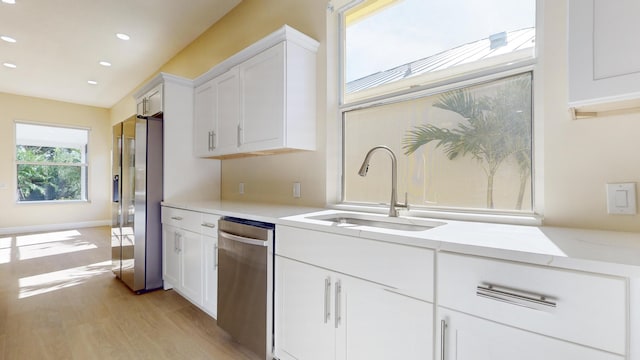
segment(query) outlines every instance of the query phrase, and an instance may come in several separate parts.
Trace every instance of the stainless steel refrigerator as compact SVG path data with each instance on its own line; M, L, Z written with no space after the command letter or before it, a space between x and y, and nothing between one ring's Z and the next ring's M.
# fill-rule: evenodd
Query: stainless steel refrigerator
M112 191L112 261L114 274L136 293L140 293L162 287L162 242L160 201L162 201L163 123L161 118L153 117L139 117L122 122L113 128Z

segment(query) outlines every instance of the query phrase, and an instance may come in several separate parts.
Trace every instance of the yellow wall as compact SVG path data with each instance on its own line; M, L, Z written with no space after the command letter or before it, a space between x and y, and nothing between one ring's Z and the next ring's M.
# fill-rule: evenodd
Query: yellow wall
M544 191L544 224L550 225L631 231L640 231L640 216L613 216L606 213L605 183L626 181L640 182L640 114L633 114L574 121L569 118L567 110L567 85L566 0L559 1L545 0L544 5L544 36L538 39L541 45L538 77L542 77L537 89L537 117L543 120L543 129L538 134L538 157L544 155L544 165L536 171L544 173L543 182L536 191ZM287 23L321 42L318 57L318 151L222 161L222 180L221 191L223 199L285 203L321 206L335 197L338 180L336 175L340 141L338 137L339 121L334 117L335 99L327 96L327 85L335 82L334 70L335 63L326 61L328 53L335 53L334 48L327 48L327 37L335 37L335 29L326 26L326 0L245 0L159 70L193 79L218 63ZM132 101L127 97L111 111L111 122L121 121L133 113ZM292 199L291 184L294 180L302 183L302 199ZM237 194L238 182L245 182L245 195Z
M605 184L609 182L635 182L640 186L640 113L578 120L571 120L567 110L568 93L567 76L567 1L545 1L545 31L548 35L544 37L542 59L543 77L544 157L545 225L553 225L631 231L640 231L640 216L610 215L606 214L606 201Z
M111 127L109 123L109 110L105 109L36 98L0 93L0 184L6 184L6 188L0 188L0 230L8 228L18 228L39 225L74 223L90 223L110 221L110 203L109 195L110 173ZM89 149L89 195L90 202L84 203L56 204L16 204L15 135L15 120L57 125L69 125L90 128Z

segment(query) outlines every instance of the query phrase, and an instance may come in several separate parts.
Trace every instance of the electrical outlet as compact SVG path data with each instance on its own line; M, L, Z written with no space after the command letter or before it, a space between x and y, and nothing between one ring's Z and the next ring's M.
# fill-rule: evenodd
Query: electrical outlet
M0 183L0 190L5 189L7 189L7 187L6 183Z
M300 198L301 196L301 186L300 182L294 182L293 185L293 197L296 198Z
M239 195L240 194L244 194L245 190L245 184L242 182L240 182L238 188Z

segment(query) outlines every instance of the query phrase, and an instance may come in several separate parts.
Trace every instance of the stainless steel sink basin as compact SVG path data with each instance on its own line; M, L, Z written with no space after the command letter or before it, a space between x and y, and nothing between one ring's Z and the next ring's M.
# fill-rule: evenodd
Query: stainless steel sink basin
M380 228L405 231L425 231L444 224L444 223L426 220L418 220L402 218L393 218L371 215L348 213L336 213L309 217L309 219L319 220L331 222L333 226L352 227L364 226L376 228Z

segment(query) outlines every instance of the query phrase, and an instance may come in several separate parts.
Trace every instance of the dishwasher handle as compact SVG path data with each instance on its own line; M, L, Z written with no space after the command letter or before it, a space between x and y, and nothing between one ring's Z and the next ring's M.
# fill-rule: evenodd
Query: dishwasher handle
M263 240L259 240L251 238L244 237L236 235L220 230L219 231L219 236L226 239L250 245L266 247L268 246L268 242Z

